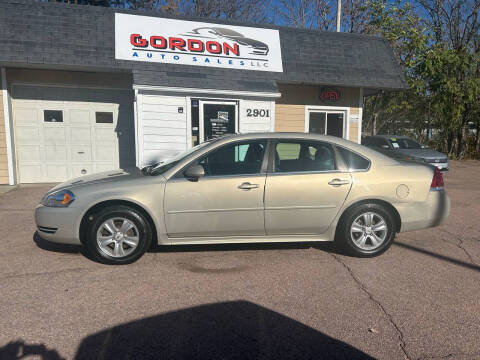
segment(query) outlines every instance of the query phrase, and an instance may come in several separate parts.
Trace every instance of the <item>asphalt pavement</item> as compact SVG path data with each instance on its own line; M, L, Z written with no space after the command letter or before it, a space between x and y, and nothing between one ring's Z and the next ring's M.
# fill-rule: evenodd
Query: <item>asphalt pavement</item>
M446 188L453 202L449 220L438 228L399 234L390 250L375 259L359 259L344 255L330 244L284 244L193 246L164 247L146 254L136 263L126 266L109 266L96 263L84 255L80 247L55 245L36 238L32 211L49 185L20 186L0 196L0 359L365 359L480 359L480 161L452 162L451 171L445 176Z

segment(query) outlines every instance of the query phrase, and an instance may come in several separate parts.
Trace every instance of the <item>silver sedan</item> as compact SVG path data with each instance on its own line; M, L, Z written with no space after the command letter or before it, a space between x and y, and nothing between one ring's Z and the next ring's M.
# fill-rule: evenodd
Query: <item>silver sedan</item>
M379 255L390 247L397 232L414 230L437 226L449 215L450 201L445 191L441 173L433 166L398 161L366 147L335 137L297 133L264 133L226 136L202 144L174 158L145 168L128 171L118 170L74 179L54 187L44 197L34 212L38 233L42 238L55 242L84 245L98 261L114 264L131 263L143 255L151 246L161 245L266 242L300 242L337 241L345 250L357 256L368 257Z

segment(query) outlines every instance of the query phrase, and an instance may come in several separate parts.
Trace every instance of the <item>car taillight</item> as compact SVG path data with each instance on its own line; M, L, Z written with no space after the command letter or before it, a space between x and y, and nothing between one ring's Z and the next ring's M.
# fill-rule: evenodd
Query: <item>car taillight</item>
M434 174L431 185L431 191L436 191L443 190L444 188L444 183L442 174L438 168L435 168Z

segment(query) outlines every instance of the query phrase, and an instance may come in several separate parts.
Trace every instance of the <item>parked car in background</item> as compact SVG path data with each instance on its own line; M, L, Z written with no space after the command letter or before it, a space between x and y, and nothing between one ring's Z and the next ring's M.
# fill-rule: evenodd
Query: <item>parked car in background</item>
M397 232L414 230L437 226L448 216L450 204L440 171L436 167L410 162L400 162L361 145L337 137L300 133L261 133L226 136L205 142L181 155L141 170L137 169L127 172L117 170L74 179L59 185L49 191L35 210L35 218L39 236L58 243L83 244L97 260L115 265L136 261L152 244L161 245L276 242L337 241L352 254L363 257L378 256L390 247Z
M388 135L377 135L373 136L367 136L362 140L362 144L366 146L381 152L388 156L401 160L408 160L429 163L436 166L441 171L448 171L449 167L447 155L431 149L406 136Z

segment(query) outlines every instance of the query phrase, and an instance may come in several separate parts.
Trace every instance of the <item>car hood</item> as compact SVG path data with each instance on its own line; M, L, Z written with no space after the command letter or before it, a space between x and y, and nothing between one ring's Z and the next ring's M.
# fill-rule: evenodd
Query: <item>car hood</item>
M130 169L120 169L112 170L104 172L97 173L90 175L79 177L72 179L60 184L49 190L48 194L61 190L66 188L71 189L96 183L119 182L130 180L135 178L144 177L140 169L136 168L132 168Z
M395 149L394 151L399 154L425 159L447 159L447 155L437 151L429 149Z

